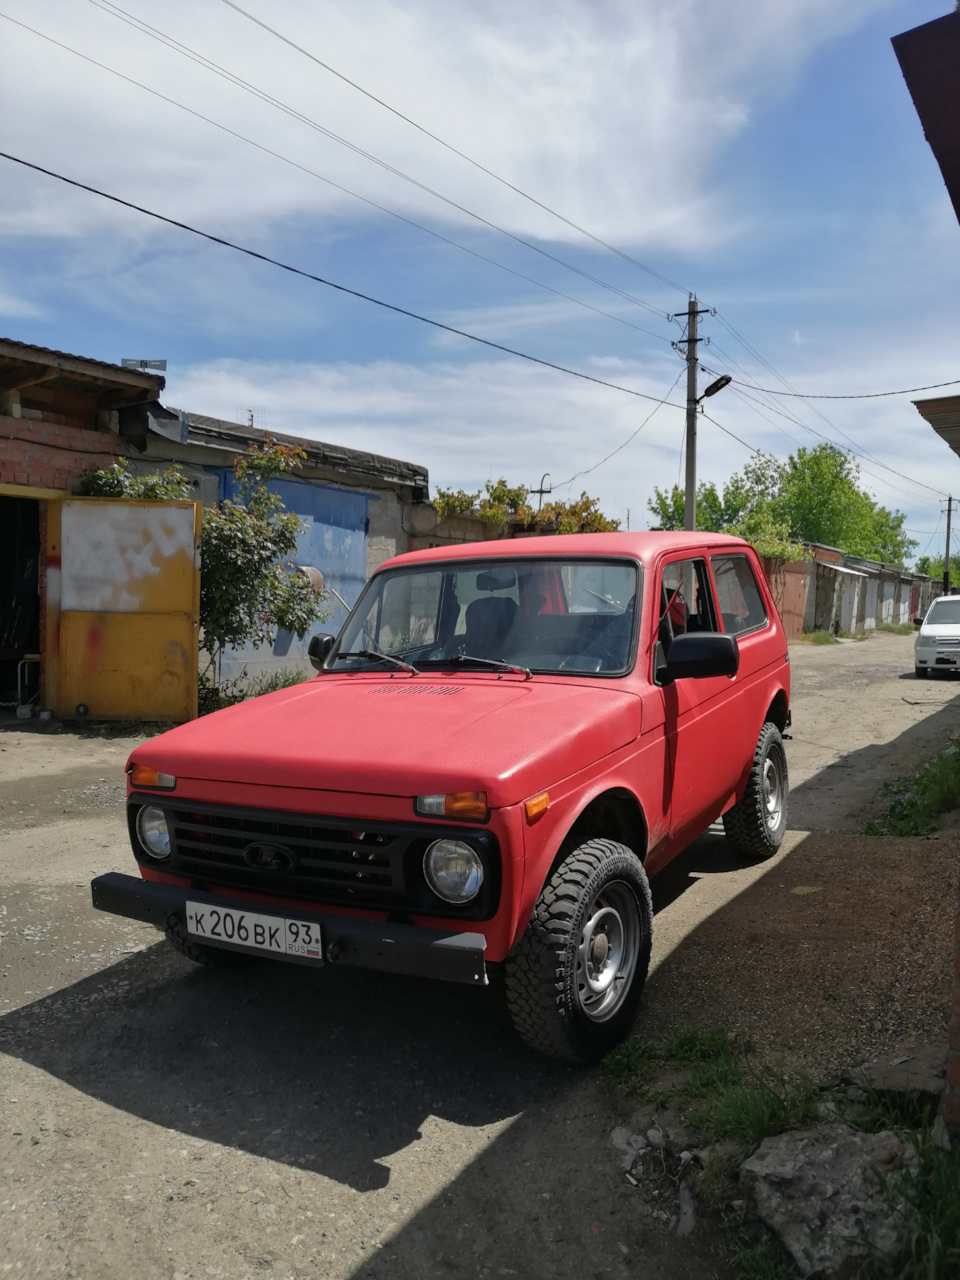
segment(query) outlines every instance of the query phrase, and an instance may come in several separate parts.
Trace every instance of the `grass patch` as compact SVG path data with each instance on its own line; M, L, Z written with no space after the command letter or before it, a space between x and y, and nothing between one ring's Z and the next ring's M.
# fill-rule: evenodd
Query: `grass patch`
M787 1252L743 1203L737 1177L740 1164L766 1137L833 1118L874 1133L892 1129L917 1153L916 1161L900 1171L880 1175L889 1190L891 1211L897 1218L898 1242L895 1254L852 1259L842 1274L856 1280L954 1280L960 1273L960 1143L945 1151L933 1138L931 1108L916 1095L895 1101L847 1082L823 1094L808 1076L754 1061L751 1045L722 1031L686 1028L658 1044L634 1039L618 1047L604 1060L603 1071L646 1100L681 1112L684 1127L702 1153L702 1170L696 1180L696 1198L722 1222L725 1251L737 1280L797 1280L797 1272ZM647 1150L648 1162L635 1170L641 1195L663 1212L684 1176L684 1167L670 1151Z
M198 713L202 716L259 696L298 685L310 677L297 669L281 668L276 671L252 678L248 677L245 670L234 680L224 682L217 688L201 681L198 693Z
M755 1241L736 1239L732 1252L738 1280L796 1280L797 1272L792 1261L777 1241L772 1236L765 1234Z
M917 629L913 623L901 623L897 624L887 623L881 623L876 628L877 632L882 632L899 635L914 635Z
M901 1202L898 1246L892 1257L870 1259L861 1270L862 1280L950 1280L960 1274L960 1146L956 1143L946 1151L935 1143L928 1129L908 1137L917 1152L917 1164L901 1172L883 1176L894 1198Z
M862 832L867 835L922 836L936 829L938 816L960 806L960 742L954 742L951 746L936 756L913 775L884 785L880 792L881 799L889 801L881 816L865 824Z
M658 1045L634 1039L616 1048L605 1060L603 1069L633 1092L662 1106L664 1097L684 1109L685 1121L703 1142L732 1141L747 1154L765 1138L817 1118L817 1088L808 1076L765 1064L756 1066L751 1059L752 1046L724 1032L710 1029L685 1028ZM666 1070L680 1075L672 1090L663 1090L657 1075Z
M803 643L815 645L827 645L840 643L838 639L831 631L816 630L811 632L803 632L793 638L789 643Z

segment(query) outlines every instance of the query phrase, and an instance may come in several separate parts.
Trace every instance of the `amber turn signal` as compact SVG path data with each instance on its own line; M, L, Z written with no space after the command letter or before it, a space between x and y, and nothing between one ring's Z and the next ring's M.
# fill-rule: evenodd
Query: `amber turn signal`
M138 763L133 765L130 772L132 785L136 788L141 787L152 789L173 790L176 785L176 776L161 772L153 768Z
M435 817L445 817L479 821L486 821L489 816L489 809L486 792L481 791L465 792L418 796L415 801L415 810L421 815Z
M549 807L550 802L548 792L543 792L529 799L525 803L525 810L528 821L532 822L544 813Z

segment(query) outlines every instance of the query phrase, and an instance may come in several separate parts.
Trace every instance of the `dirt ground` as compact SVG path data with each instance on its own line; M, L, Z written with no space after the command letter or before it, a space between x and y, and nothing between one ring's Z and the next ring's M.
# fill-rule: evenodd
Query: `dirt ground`
M0 1276L167 1280L288 1276L311 1278L539 1275L728 1279L716 1241L702 1223L687 1240L641 1214L609 1136L616 1125L641 1126L647 1118L605 1078L536 1059L512 1035L499 993L333 969L316 972L265 964L207 974L170 952L151 929L91 910L88 881L101 871L132 869L123 820L121 770L137 734L81 735L13 721L0 732ZM924 841L874 841L853 835L880 782L908 770L960 733L960 685L913 678L912 638L880 635L861 643L792 648L791 833L782 853L762 867L738 867L715 832L702 838L655 880L655 957L638 1028L659 1033L689 1020L749 1033L760 1045L827 1071L897 1044L934 1038L946 1024L958 853L954 830Z

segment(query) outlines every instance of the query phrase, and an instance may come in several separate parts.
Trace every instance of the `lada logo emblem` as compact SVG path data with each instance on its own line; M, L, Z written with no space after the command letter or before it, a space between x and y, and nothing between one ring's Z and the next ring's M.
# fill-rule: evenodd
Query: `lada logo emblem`
M244 859L248 865L257 870L280 873L292 871L297 866L297 860L294 854L284 846L262 843L251 843L244 848L243 853Z

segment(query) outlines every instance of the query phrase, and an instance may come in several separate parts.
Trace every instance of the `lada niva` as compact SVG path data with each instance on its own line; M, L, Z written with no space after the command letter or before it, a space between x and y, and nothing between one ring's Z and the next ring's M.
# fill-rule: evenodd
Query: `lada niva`
M540 537L433 549L397 556L372 575L339 635L311 639L316 678L178 727L135 749L127 765L129 834L141 878L111 872L92 881L95 907L156 924L185 957L210 964L240 952L310 965L343 964L482 985L499 968L514 1025L527 1044L547 1054L581 1062L601 1055L630 1031L648 969L653 922L649 878L719 817L736 852L756 860L777 851L786 827L788 777L782 735L789 721L789 660L784 632L760 562L747 542L717 534L651 532Z

